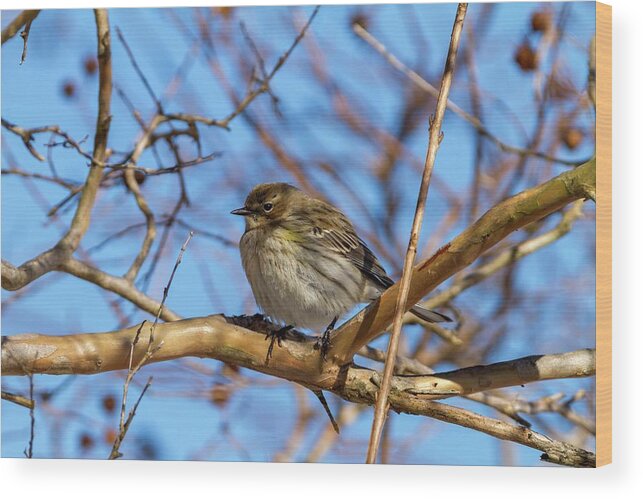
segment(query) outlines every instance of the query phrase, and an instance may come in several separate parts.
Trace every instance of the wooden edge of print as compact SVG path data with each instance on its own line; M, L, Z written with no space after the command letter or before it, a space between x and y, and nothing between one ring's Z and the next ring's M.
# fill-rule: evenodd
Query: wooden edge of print
M596 2L596 155L597 159L596 174L596 343L597 360L596 381L596 444L597 466L608 464L612 461L612 287L612 276L611 270L612 262L612 100L612 6Z

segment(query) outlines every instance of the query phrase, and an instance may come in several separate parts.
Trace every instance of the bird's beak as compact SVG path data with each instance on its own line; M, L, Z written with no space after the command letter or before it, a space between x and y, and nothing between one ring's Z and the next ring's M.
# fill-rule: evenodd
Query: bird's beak
M231 214L236 215L245 216L249 216L253 214L253 212L244 207L238 209L236 209L230 212Z

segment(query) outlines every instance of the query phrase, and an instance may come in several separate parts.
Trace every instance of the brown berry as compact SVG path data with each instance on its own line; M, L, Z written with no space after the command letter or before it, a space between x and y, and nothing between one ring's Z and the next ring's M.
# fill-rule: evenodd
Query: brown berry
M105 431L104 436L104 442L109 445L113 444L116 438L117 434L115 430L113 429L109 429Z
M352 17L350 21L351 26L357 25L361 27L367 31L369 27L369 19L367 15L361 11L357 11Z
M577 128L567 128L561 131L561 138L568 149L569 148L571 150L576 149L582 142L584 138L583 132Z
M532 71L536 69L538 65L537 54L529 44L525 42L518 48L514 56L515 61L518 65L523 71Z
M139 170L136 170L134 173L134 177L136 181L139 185L141 185L145 182L146 178L146 174L143 172Z
M552 24L552 15L550 11L538 11L533 13L531 18L532 30L535 32L546 32L551 28Z
M91 435L85 433L81 435L80 440L80 444L83 449L87 450L94 446L94 440Z
M75 83L74 82L69 80L64 83L62 87L62 91L65 97L70 98L71 98L75 97L77 88Z
M86 74L90 76L93 76L96 72L98 68L98 64L96 59L95 57L90 55L86 57L83 63L84 69Z
M222 16L224 19L228 20L232 17L234 9L233 7L215 7L215 12Z
M116 401L114 396L110 395L105 395L102 399L102 404L103 408L106 412L111 413L115 410L116 405Z

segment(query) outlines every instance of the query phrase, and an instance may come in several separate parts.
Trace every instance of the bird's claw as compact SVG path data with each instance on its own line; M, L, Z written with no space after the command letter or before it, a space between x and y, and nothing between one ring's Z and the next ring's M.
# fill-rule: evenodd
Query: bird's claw
M270 343L268 349L266 357L266 364L272 356L273 350L276 341L278 347L282 347L282 340L284 340L286 336L287 332L294 328L292 326L288 325L278 329L269 331L266 335L265 340L270 339Z
M331 344L331 340L330 336L333 329L332 327L328 327L317 341L317 348L319 348L322 359L326 361L327 354L330 349Z

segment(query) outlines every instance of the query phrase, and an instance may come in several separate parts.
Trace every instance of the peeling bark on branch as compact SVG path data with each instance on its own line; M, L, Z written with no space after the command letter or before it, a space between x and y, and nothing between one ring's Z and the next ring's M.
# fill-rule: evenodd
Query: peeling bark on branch
M226 317L222 315L212 315L156 325L154 343L164 342L162 347L150 361L154 363L190 356L216 359L293 381L342 394L342 387L349 378L359 385L371 383L376 390L379 376L376 371L353 365L343 367L327 362L322 363L319 352L315 347L316 338L294 331L289 332L281 348L275 349L269 364L265 364L266 343L264 339L265 332L272 326L259 316ZM104 333L88 333L59 336L24 334L2 337L2 375L51 374L94 374L128 368L129 348L140 326ZM394 391L434 399L523 384L540 380L590 376L594 374L595 351L586 349L562 354L539 355L483 366L478 366L430 375L407 375L395 376ZM137 363L145 353L152 325L144 324L132 361Z
M331 391L350 402L373 405L378 391L379 379L378 372L354 365L342 366L321 360L315 338L291 331L282 347L275 350L269 364L265 363L266 343L263 338L270 325L257 316L227 318L219 314L156 325L154 333L154 344L164 343L149 362L159 362L189 356L215 359L299 383L306 387ZM542 450L550 461L571 466L592 466L593 454L561 442L556 441L525 428L431 401L444 398L547 379L589 376L595 372L595 354L593 350L579 350L562 354L535 356L484 366L479 366L428 375L393 376L389 398L391 405L396 411L427 416L481 431L491 435ZM128 368L130 348L139 326L112 332L57 336L25 334L2 338L2 375L55 374L92 374ZM133 355L133 362L138 363L147 350L151 326L145 323Z

